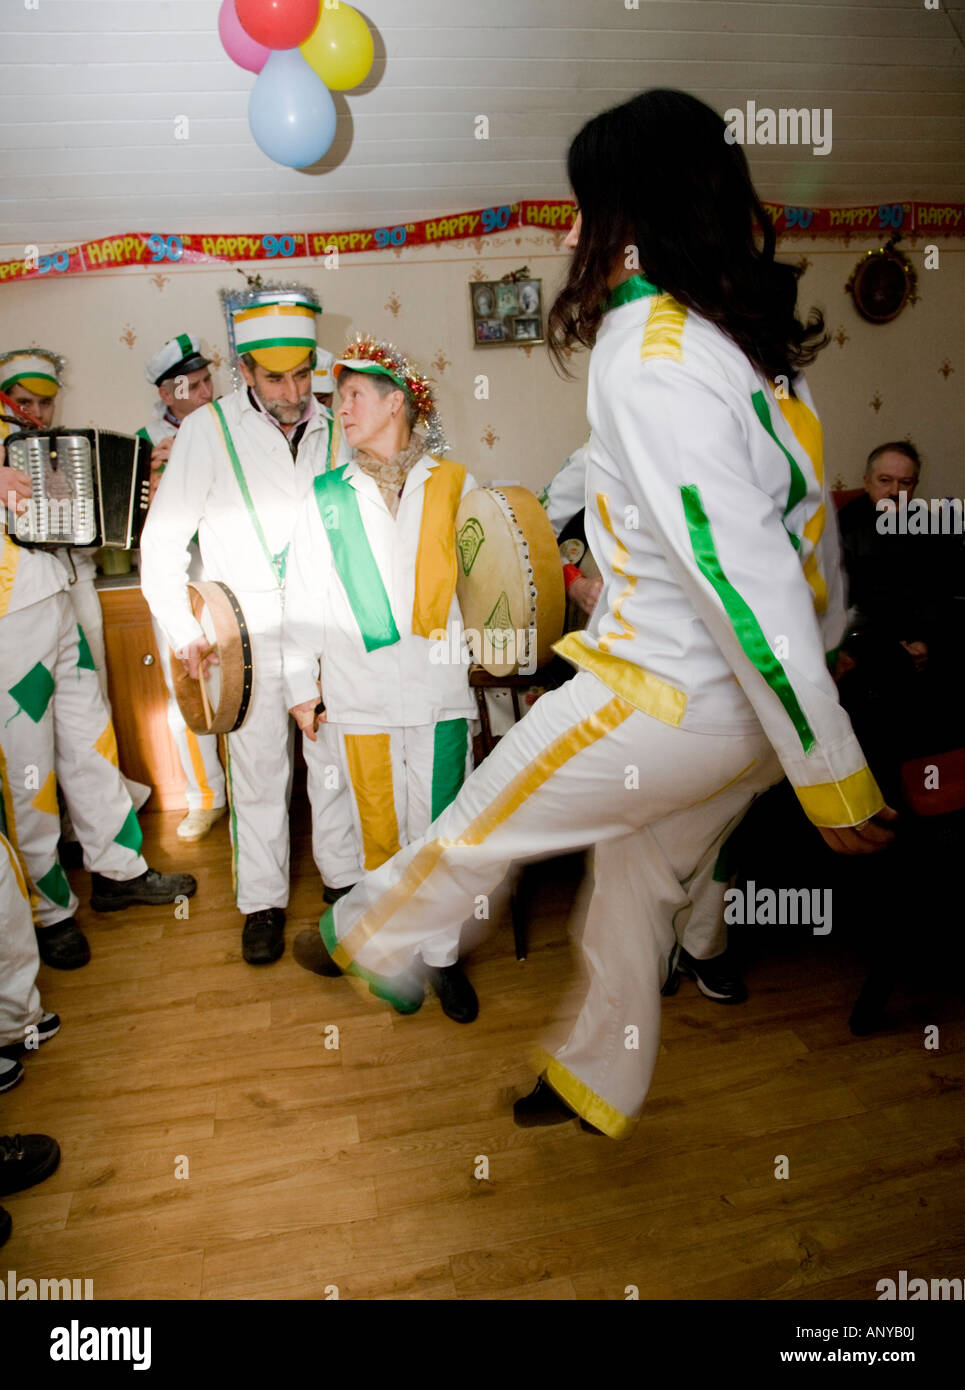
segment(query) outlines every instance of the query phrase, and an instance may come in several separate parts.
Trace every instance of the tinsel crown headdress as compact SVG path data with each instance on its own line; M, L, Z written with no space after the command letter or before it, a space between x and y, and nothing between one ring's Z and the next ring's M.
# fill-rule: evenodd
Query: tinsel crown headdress
M427 452L433 455L445 453L449 447L438 411L431 381L414 362L392 343L359 333L356 337L342 352L336 365L362 371L374 371L387 376L401 389L414 404L417 414L417 421L424 429Z

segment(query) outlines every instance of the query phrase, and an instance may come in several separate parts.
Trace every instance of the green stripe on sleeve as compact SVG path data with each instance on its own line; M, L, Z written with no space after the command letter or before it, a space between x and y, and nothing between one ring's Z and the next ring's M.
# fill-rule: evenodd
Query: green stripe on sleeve
M434 732L431 815L433 822L455 798L462 787L465 775L468 745L468 722L465 717L437 722Z
M314 495L332 550L335 566L357 623L367 652L399 642L399 636L387 594L362 521L355 489L344 479L346 464L314 478Z
M752 404L759 420L773 441L785 455L790 469L790 483L783 515L786 517L802 498L806 495L807 484L796 460L778 437L774 427L768 403L763 392L759 390L752 394ZM792 532L787 532L796 550L801 546L800 538Z
M805 754L815 746L816 739L781 663L774 654L752 610L724 574L717 553L711 529L698 486L682 486L680 492L694 556L698 567L717 593L745 654L760 673L782 704L798 735Z

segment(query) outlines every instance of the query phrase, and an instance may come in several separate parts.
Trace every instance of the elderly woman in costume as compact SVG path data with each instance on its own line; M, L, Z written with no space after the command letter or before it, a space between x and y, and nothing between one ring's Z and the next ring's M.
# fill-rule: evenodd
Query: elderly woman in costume
M470 766L473 701L468 682L468 662L457 597L455 515L462 496L477 485L464 466L441 457L446 447L428 380L392 345L359 338L335 365L340 419L352 461L315 479L313 495L303 509L292 540L285 619L285 671L291 711L303 733L313 814L313 849L329 902L423 833L457 793ZM460 930L458 922L424 949L421 961L448 1015L461 1023L476 1018L477 999L459 964ZM310 932L296 939L295 956L311 966L318 933Z

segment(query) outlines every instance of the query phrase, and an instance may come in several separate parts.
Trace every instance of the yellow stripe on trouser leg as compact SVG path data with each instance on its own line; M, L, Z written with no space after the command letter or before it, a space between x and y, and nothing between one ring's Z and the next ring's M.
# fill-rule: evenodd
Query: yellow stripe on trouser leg
M200 810L209 810L213 808L214 802L214 793L207 780L203 757L197 737L191 730L185 727L185 738L196 782L202 795Z
M393 914L403 906L432 872L447 849L480 844L571 759L604 737L634 713L634 707L619 697L615 697L558 737L512 779L455 840L436 839L423 846L409 865L399 882L382 897L374 907L365 913L341 941L333 954L337 964L347 970L364 944L387 923Z
M373 871L400 849L398 825L394 796L394 785L390 735L386 733L361 735L345 734L346 761L361 826L365 869Z

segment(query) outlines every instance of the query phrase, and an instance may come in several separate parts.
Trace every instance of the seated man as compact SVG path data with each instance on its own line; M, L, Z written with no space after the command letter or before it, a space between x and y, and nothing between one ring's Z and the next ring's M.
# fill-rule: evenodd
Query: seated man
M438 456L445 447L429 382L392 345L359 339L335 366L344 436L355 452L350 462L315 479L314 493L300 513L290 548L284 634L285 675L292 715L303 732L313 819L313 850L330 901L422 834L456 795L471 764L470 720L474 713L460 610L456 593L456 512L463 495L478 485L463 466ZM447 1015L460 1023L473 1021L479 1005L459 963L459 923L447 937L433 942L422 958ZM295 940L296 959L310 968L319 933L310 930ZM445 634L445 651L462 650L462 663L434 661L435 634ZM413 429L420 422L429 427L425 435Z
M963 735L957 669L961 648L960 619L954 599L956 584L955 567L961 548L961 537L905 533L883 524L879 503L914 497L922 464L914 445L903 440L880 445L869 454L864 476L865 492L842 508L838 516L849 586L849 626L838 665L841 696L879 778L891 779L904 759L953 747Z

